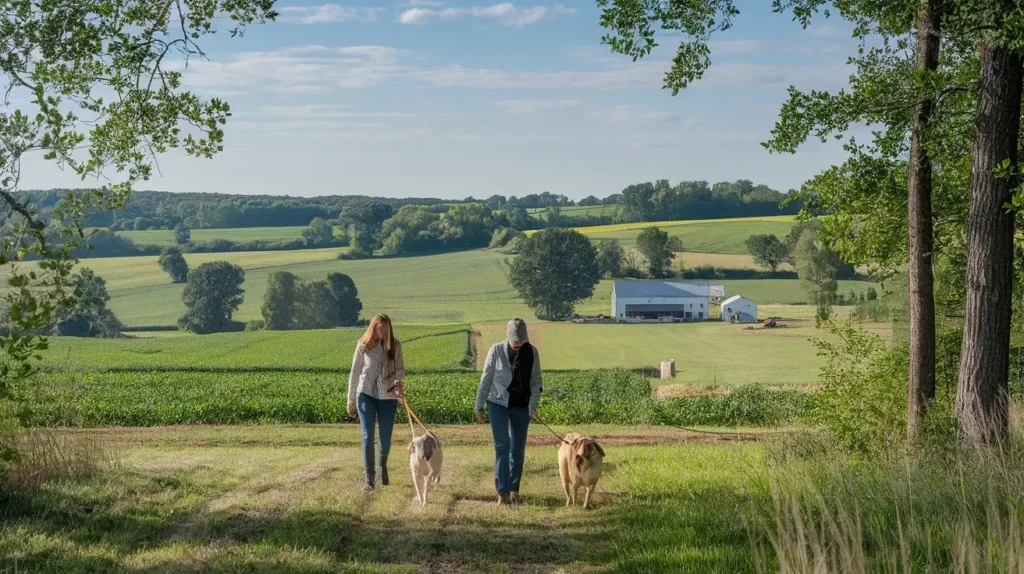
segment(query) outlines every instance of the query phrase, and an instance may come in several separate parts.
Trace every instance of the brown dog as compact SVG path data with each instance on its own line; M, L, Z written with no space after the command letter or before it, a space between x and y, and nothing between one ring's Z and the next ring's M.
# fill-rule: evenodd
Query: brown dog
M565 442L559 447L559 471L561 480L566 497L566 507L577 503L578 488L586 488L583 506L589 508L590 500L593 492L601 475L603 460L605 453L596 440L576 433L571 433L565 437Z

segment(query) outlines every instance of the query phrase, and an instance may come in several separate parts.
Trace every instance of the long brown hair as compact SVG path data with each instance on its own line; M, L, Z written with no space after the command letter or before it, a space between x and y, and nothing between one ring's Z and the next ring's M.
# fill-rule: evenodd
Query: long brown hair
M390 361L394 361L396 352L397 342L394 336L393 326L389 317L384 314L378 314L372 319L368 328L360 340L359 344L361 349L365 351L373 348L379 344L382 345L386 358ZM379 324L385 324L388 329L388 336L386 340L382 340L377 333Z

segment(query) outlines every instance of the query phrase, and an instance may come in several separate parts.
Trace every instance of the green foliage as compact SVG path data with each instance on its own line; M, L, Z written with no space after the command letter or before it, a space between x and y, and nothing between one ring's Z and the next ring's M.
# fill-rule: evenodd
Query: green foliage
M345 274L337 272L329 273L327 278L334 300L334 310L330 313L334 325L343 327L357 325L363 306L358 296L358 291L352 278Z
M488 247L492 249L506 247L518 237L522 235L522 232L510 227L500 227L494 231Z
M336 325L335 312L337 302L331 289L331 285L325 280L307 282L301 282L295 290L295 298L294 317L292 327L298 329L326 329Z
M293 327L295 317L296 297L296 291L299 278L293 274L285 271L276 271L270 274L261 311L265 328L271 330L287 330Z
M819 353L826 361L821 373L821 390L813 396L812 422L824 429L836 443L852 450L867 452L880 452L889 450L905 442L907 418L907 379L908 361L907 348L901 346L889 349L884 339L861 330L848 323L841 325L829 323L829 333L840 340L818 339L814 341Z
M624 263L624 251L622 245L616 240L603 240L598 245L598 251L597 258L599 270L602 277L609 278L621 277Z
M23 416L34 425L101 425L146 426L178 424L317 423L335 423L346 421L344 400L337 400L345 386L335 373L271 373L247 372L210 374L198 372L139 372L111 373L50 373L42 383L31 388ZM801 411L807 399L801 393L767 391L756 387L742 388L733 395L687 398L661 403L652 398L646 378L621 371L572 371L546 373L541 413L549 424L648 424L697 425L770 424L793 420ZM408 374L405 385L408 398L418 416L432 424L471 424L479 372L454 373ZM405 423L404 411L399 409L399 421Z
M331 222L319 217L312 219L307 229L303 230L302 236L307 245L311 247L321 247L331 245L334 240L334 228Z
M637 248L648 261L648 270L653 278L665 277L669 269L674 252L682 251L682 244L678 237L670 237L668 233L656 227L649 227L640 232L637 237Z
M596 251L592 243L576 230L546 229L527 238L522 244L518 255L509 266L509 282L540 318L550 320L565 320L571 318L576 303L591 296L600 280Z
M678 426L701 426L776 425L797 421L807 416L812 396L802 391L788 390L783 391L769 390L758 384L747 384L728 394L713 394L669 399L656 402L655 424Z
M178 324L181 329L201 334L238 330L239 325L232 320L232 316L244 300L244 291L242 287L246 273L240 266L222 261L203 264L189 272L186 286L182 293L182 299L186 307L186 313L179 319Z
M158 259L158 263L161 269L168 273L173 283L184 283L187 281L189 269L186 261L183 256L180 248L176 246L168 246L163 249Z
M174 240L177 245L187 245L191 240L191 229L183 223L179 223L174 229Z
M777 271L779 265L787 261L789 257L789 249L775 235L765 234L751 235L745 243L749 252L757 264L768 268L773 272Z
M151 176L153 157L178 147L190 156L211 157L222 149L223 127L230 113L228 105L220 99L203 100L182 88L181 71L167 64L176 57L202 53L197 41L216 31L214 22L232 22L231 35L241 34L249 24L275 19L272 0L186 0L159 4L143 0L62 2L10 1L0 24L2 72L9 89L6 96L13 104L0 119L0 198L12 215L0 233L0 266L33 257L41 262L29 271L13 265L9 269L6 301L16 330L0 340L0 398L7 397L10 383L31 374L33 355L46 347L46 339L33 333L50 323L58 307L71 308L69 286L75 251L84 242L87 213L122 207L134 184ZM21 157L34 153L82 178L111 178L111 186L79 193L67 192L45 217L12 193L20 185Z
M114 314L107 306L110 296L107 292L105 280L87 268L81 268L72 278L72 296L68 305L60 307L56 314L56 332L61 335L83 337L119 337L122 326Z
M838 283L836 279L837 270L827 251L819 247L813 230L805 230L793 249L793 259L798 275L811 303L815 305L817 310L816 319L819 324L831 317L832 306L837 300Z

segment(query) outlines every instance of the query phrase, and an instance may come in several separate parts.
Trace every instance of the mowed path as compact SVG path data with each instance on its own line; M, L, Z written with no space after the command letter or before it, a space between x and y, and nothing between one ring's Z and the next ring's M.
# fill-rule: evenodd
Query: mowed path
M0 570L18 562L21 571L264 572L715 572L752 570L745 528L734 519L748 489L745 476L760 468L762 453L758 443L723 443L713 436L662 428L584 427L578 430L600 437L609 455L593 509L566 508L557 478L556 439L539 426L532 427L522 493L526 504L509 508L494 504L493 456L487 427L441 427L434 429L446 446L443 476L426 509L416 506L407 463L408 426L395 428L391 485L369 494L361 492L362 466L355 425L331 426L195 427L77 431L101 436L124 449L123 466L106 476L48 485L31 501L13 499L0 525Z

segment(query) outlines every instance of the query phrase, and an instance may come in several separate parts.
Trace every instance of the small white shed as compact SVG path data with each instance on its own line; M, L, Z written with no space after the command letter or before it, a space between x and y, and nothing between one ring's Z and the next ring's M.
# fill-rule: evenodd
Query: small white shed
M757 322L758 312L758 308L756 304L738 294L727 299L721 303L721 316L723 321L728 322L751 323Z

